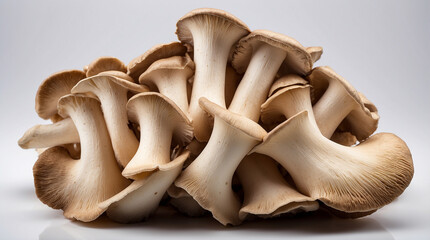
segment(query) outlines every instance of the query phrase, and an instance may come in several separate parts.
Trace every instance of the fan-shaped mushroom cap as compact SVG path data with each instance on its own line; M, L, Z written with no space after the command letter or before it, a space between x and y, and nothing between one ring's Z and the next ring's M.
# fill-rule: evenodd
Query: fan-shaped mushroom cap
M120 78L126 80L130 82L134 82L134 81L130 76L123 72L114 70L109 70L111 71L104 71L97 74L97 75L102 76L112 76L118 78Z
M201 107L210 114L214 116L214 127L213 132L206 146L202 152L183 172L175 182L176 186L182 188L186 191L205 209L211 211L214 218L224 225L231 224L239 224L241 221L238 214L240 207L240 203L232 189L231 182L235 171L240 162L253 146L256 146L267 133L258 124L247 118L229 111L202 97L200 100Z
M184 162L189 157L189 152L185 151L178 157L168 164L172 165L172 167L168 167L168 170L164 171L156 171L147 177L145 178L134 181L129 186L119 193L111 198L99 204L100 208L107 211L106 212L109 218L117 222L126 223L142 221L150 216L157 208L164 194L169 187L180 173Z
M270 31L266 30L256 30L240 40L234 54L232 64L238 73L244 73L248 65L251 60L253 52L249 49L255 48L258 44L265 43L278 48L282 51L287 52L287 55L283 62L283 64L294 72L301 75L306 75L312 68L312 60L311 56L299 42L288 36Z
M305 86L303 85L308 85L308 81L307 81L298 75L294 74L288 74L276 80L272 85L269 91L269 97L276 93L279 90L283 88L288 87L295 85L300 85Z
M312 60L313 64L314 63L319 60L321 56L323 53L323 48L319 46L316 46L312 47L307 47L306 50L311 56Z
M63 117L71 117L75 124L80 136L81 148L81 158L77 160L72 159L64 148L60 147L53 147L43 152L39 157L33 168L35 186L37 195L42 202L55 209L63 209L65 217L87 222L95 219L104 212L98 207L99 203L111 197L126 187L130 182L122 177L119 169L116 163L109 137L100 107L100 103L94 99L86 97L71 95L67 95L59 100L58 104L59 114Z
M212 126L212 122L199 106L199 98L204 97L225 108L225 82L227 62L234 44L243 36L250 32L248 27L241 21L232 15L222 10L206 8L196 9L188 13L177 22L177 31L178 39L188 47L188 51L193 51L193 57L196 67L191 98L189 108L189 114L193 121L194 132L196 139L202 142L209 139Z
M301 210L306 211L312 211L317 210L319 205L316 200L301 194L292 186L284 180L277 167L274 160L267 156L254 153L245 157L242 161L237 170L237 174L244 189L244 202L239 212L240 219L244 219L249 214L257 215L264 218L276 216L285 213L293 213Z
M225 11L217 9L211 8L200 8L191 11L179 19L177 23L177 29L176 33L180 41L184 43L189 47L188 51L191 51L191 46L195 46L195 41L193 38L193 33L196 34L192 28L198 25L200 25L196 27L210 26L213 24L212 26L225 27L232 31L238 31L249 32L249 29L246 24L236 17L229 13ZM218 29L202 29L200 30L212 31ZM221 29L222 32L227 29ZM217 37L223 37L216 34ZM242 34L245 35L246 33Z
M129 128L126 108L127 100L127 92L145 92L150 90L146 86L140 85L121 78L103 75L98 75L84 79L77 84L72 90L73 93L92 93L100 99L105 119L116 157L118 162L121 166L125 167L136 152L139 143L138 142L133 132Z
M111 70L123 72L125 73L127 69L123 62L116 58L112 57L99 57L91 63L89 64L86 72L86 76L89 77L94 76L102 72L109 71L113 71Z
M317 122L322 121L326 122L325 117L333 119L332 113L325 110L329 104L334 105L339 102L337 98L341 97L353 100L351 110L345 106L346 115L344 118L342 114L338 113L340 120L345 127L341 130L350 132L360 140L365 139L373 133L376 129L378 124L379 118L376 107L366 99L363 102L363 95L358 93L353 86L335 72L329 67L316 67L308 77L313 88L312 97L314 104L314 111ZM338 122L333 120L333 127L323 128L321 130L324 135L331 135L339 124L334 124ZM340 112L342 111L336 109L344 107L340 106L333 111ZM326 134L325 131L331 132L331 134ZM333 85L332 89L329 85ZM329 106L333 109L335 107Z
M139 78L139 83L148 85L152 91L158 90L162 94L169 98L179 106L184 113L188 112L187 84L187 80L194 75L194 63L189 56L184 57L178 56L173 56L173 57L161 59L154 62Z
M39 87L37 92L35 101L36 103L35 108L37 113L40 117L44 119L48 119L53 118L57 120L62 120L57 115L57 103L60 98L65 95L69 94L74 85L86 77L84 72L77 70L66 70L54 74L49 77L43 81Z
M270 96L261 106L261 121L266 124L279 123L303 110L308 110L312 116L311 119L313 119L312 110L312 106L310 98L310 85L301 77L295 74L289 74L277 80L272 86L270 92Z
M346 147L335 143L325 138L309 120L307 112L305 111L292 117L271 131L260 145L256 146L251 152L258 152L270 156L280 163L290 174L300 192L312 198L318 199L330 207L345 212L367 212L380 208L389 203L399 196L409 184L414 172L411 154L406 144L399 138L393 134L387 133L381 133L374 135L355 147Z
M152 92L141 93L134 96L127 102L127 108L129 119L133 122L139 122L141 131L141 138L138 150L123 171L123 175L127 177L136 178L139 173L157 170L166 171L166 166L170 166L170 148L173 136L179 140L175 141L182 144L188 143L192 138L192 129L191 124L187 117L172 101L161 94Z
M154 46L143 54L133 59L127 66L127 74L137 81L140 75L146 71L152 63L160 59L167 58L174 56L184 56L187 50L185 46L178 42L172 42L168 44L161 44Z

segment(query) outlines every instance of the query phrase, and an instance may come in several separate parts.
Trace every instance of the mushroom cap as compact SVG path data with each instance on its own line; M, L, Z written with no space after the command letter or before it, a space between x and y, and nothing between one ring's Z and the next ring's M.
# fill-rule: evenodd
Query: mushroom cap
M119 78L126 80L130 82L134 82L134 81L130 76L123 72L115 70L111 70L102 72L96 75L103 76L111 76Z
M250 153L257 152L270 155L275 154L273 158L287 168L299 190L309 196L318 199L331 208L349 213L368 212L375 210L391 202L404 191L412 179L414 170L411 153L405 142L395 135L390 133L379 133L372 136L365 141L354 147L346 147L332 142L324 137L311 123L307 111L302 111L276 127L264 138L263 143L253 148ZM287 167L283 165L288 164L286 159L292 160L291 164ZM293 148L300 148L300 151L294 151ZM283 144L290 141L290 144Z
M365 139L373 133L377 129L379 118L378 112L374 104L369 101L365 96L357 91L350 83L335 72L334 70L327 66L314 68L308 78L312 86L311 97L314 104L319 100L327 89L330 81L336 81L340 83L355 102L357 102L361 109L355 109L345 118L341 124L341 130L351 132L360 141Z
M273 95L277 91L280 89L294 85L307 85L308 83L308 81L304 79L300 76L295 74L288 74L276 80L272 85L269 91L269 97Z
M191 31L187 26L187 21L192 20L201 21L199 20L219 22L220 26L223 22L227 22L237 27L237 28L245 30L246 32L250 32L250 31L246 24L236 17L229 13L225 11L217 9L211 8L199 8L189 12L178 20L176 33L179 40L185 44L189 48L188 51L192 51L193 49L189 47L194 45L193 41L193 37Z
M213 103L204 97L199 99L199 104L202 109L214 117L217 117L221 119L232 127L238 129L252 138L256 140L261 141L268 133L257 123L239 114L234 113Z
M185 57L179 56L172 56L172 57L161 59L154 62L150 66L144 73L140 75L139 79L139 83L147 85L152 89L156 88L154 82L158 81L153 75L160 71L184 71L187 79L194 75L194 71L195 65L189 56Z
M114 196L99 204L99 207L106 211L109 218L115 221L123 223L137 222L148 218L150 214L156 210L162 197L168 188L180 173L184 162L189 156L189 151L184 151L183 153L169 163L172 167L165 171L155 171L145 178L134 181L125 189Z
M184 144L191 141L193 137L193 129L190 121L186 115L180 109L175 103L163 95L159 93L153 92L146 92L137 94L131 98L129 100L127 104L127 110L130 121L135 122L139 122L138 110L136 109L142 107L142 103L149 108L153 108L155 112L156 111L162 111L166 118L170 118L169 122L174 130L173 136L178 143Z
M138 93L141 92L148 92L149 90L146 86L137 84L133 82L131 82L122 78L115 77L111 75L107 75L103 74L101 75L97 75L90 77L87 78L80 81L75 85L71 91L73 93L81 93L92 92L93 86L98 86L93 82L99 82L114 83L130 91Z
M278 33L266 30L256 30L240 40L237 46L233 56L232 64L238 73L244 73L246 70L252 57L253 53L252 49L263 43L276 47L283 51L287 51L287 55L280 68L285 68L292 69L295 74L306 75L312 68L312 60L311 56L301 44L296 40L288 36Z
M313 47L307 47L306 50L311 56L313 63L314 63L319 60L321 56L323 53L323 48L319 46L315 46Z
M88 68L86 72L86 76L89 77L94 76L100 73L105 71L109 71L113 70L123 72L125 73L127 69L123 62L116 58L112 57L99 57L88 65Z
M154 46L143 54L133 59L127 66L127 74L133 78L133 79L137 80L141 74L145 72L152 63L160 59L167 58L174 56L184 56L187 50L185 46L184 46L179 42L172 42L167 44L161 44Z
M279 105L279 101L281 96L286 93L292 90L296 89L309 88L310 86L309 84L301 85L303 83L299 82L292 81L291 84L293 85L287 85L279 90L277 91L264 102L261 106L261 121L266 124L275 123L279 123L285 120L285 116L280 112L277 110L278 108L273 106ZM281 105L285 105L283 104L281 103Z
M71 90L78 82L86 77L84 72L79 70L67 70L58 72L50 76L41 83L36 94L35 105L36 113L43 119L47 119L54 118L52 119L62 120L57 115L57 102L61 97L65 95L70 94Z

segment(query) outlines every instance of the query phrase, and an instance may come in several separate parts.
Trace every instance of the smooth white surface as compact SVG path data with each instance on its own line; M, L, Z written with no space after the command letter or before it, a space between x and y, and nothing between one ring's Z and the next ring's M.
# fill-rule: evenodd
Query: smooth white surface
M0 239L143 239L151 237L182 239L197 238L236 238L260 239L264 238L351 239L430 239L430 174L429 151L430 121L430 69L429 64L430 44L430 1L268 1L218 1L214 3L207 1L50 1L11 1L0 0L0 110L0 148L2 155L0 163ZM410 148L414 158L415 176L410 186L399 199L368 217L356 220L341 220L324 216L283 219L246 223L239 227L225 228L210 218L196 219L185 218L167 209L158 210L157 216L144 223L133 225L121 225L112 223L104 218L93 223L87 224L72 222L63 217L61 211L53 210L39 202L34 192L32 166L37 157L34 150L23 150L18 147L17 141L25 131L33 125L46 122L38 118L34 110L34 99L37 88L41 81L52 73L64 69L80 69L98 56L115 56L127 63L156 44L175 41L175 22L187 12L197 7L213 7L226 10L240 18L252 29L267 29L292 36L306 46L323 45L324 53L317 65L329 65L377 105L381 118L378 132L392 132L403 138Z

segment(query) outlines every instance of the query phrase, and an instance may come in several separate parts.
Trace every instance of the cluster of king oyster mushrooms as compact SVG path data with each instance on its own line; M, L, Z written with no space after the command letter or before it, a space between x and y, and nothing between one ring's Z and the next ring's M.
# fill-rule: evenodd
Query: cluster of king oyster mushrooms
M176 33L180 41L155 46L126 65L114 57L100 57L81 70L69 70L56 73L44 80L36 93L36 111L41 118L52 120L51 124L34 126L18 141L21 148L36 148L40 154L33 168L36 194L42 202L55 209L63 209L65 217L86 222L94 220L105 212L114 221L126 223L144 220L157 209L161 201L170 204L189 216L201 216L209 211L219 223L236 225L247 219L258 217L268 218L287 213L293 214L324 209L338 216L355 218L370 214L392 201L402 193L411 181L414 170L410 151L405 143L396 135L389 133L371 134L376 130L379 118L376 107L369 100L329 67L311 67L322 55L322 47L304 47L291 37L266 30L250 31L244 23L227 12L214 9L195 9L178 20Z

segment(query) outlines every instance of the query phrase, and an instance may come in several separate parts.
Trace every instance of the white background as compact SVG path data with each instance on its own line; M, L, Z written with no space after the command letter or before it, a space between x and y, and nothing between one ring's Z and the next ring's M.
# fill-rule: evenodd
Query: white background
M159 238L221 238L245 237L251 239L272 238L345 239L430 239L430 194L430 126L430 69L429 65L430 49L430 1L420 1L248 1L163 1L8 1L0 0L0 157L0 239L116 239L120 237L131 239L143 239L153 235ZM122 225L114 224L103 218L91 224L79 224L63 218L61 211L53 210L39 202L34 193L32 174L32 166L37 157L35 151L19 149L16 142L29 127L46 122L38 118L34 110L34 99L37 88L41 81L54 72L65 69L80 69L99 56L115 56L126 63L156 44L175 41L176 21L189 11L200 7L214 7L228 11L244 21L252 29L266 29L292 36L306 46L323 46L325 52L317 65L329 65L377 105L381 117L378 132L393 132L406 141L413 155L415 167L415 176L409 187L399 199L370 216L356 220L341 220L325 217L285 219L248 223L232 228L225 228L210 218L188 219L168 210L162 211L148 222L134 225Z

